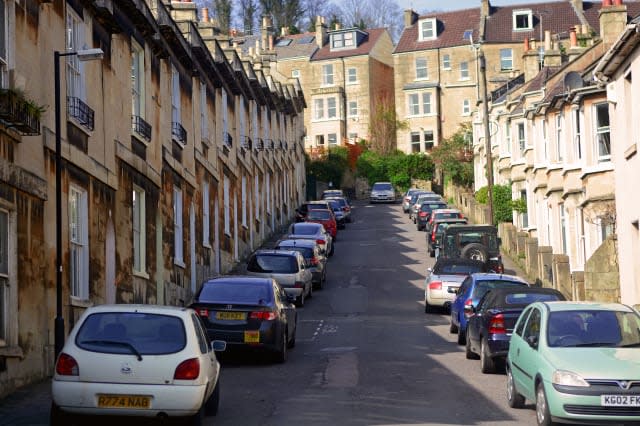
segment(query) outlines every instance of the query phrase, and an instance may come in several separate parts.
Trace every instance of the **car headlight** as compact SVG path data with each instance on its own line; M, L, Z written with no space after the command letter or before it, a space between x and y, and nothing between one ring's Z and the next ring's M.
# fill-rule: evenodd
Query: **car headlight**
M581 376L575 373L569 371L561 370L556 370L552 376L552 383L555 384L564 386L585 387L591 386L590 384L584 380Z

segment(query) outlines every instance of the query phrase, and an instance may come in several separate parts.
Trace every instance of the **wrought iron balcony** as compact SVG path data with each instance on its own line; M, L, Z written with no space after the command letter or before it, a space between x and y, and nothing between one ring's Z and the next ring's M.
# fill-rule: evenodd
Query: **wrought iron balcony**
M39 117L41 113L41 109L34 105L19 94L11 90L0 89L0 120L4 122L9 128L13 128L24 135L40 135L40 122Z
M152 129L151 125L146 122L142 117L134 115L132 118L132 130L143 138L147 141L151 140Z
M253 142L251 138L245 135L244 140L241 145L242 148L247 150L251 150L253 147Z
M183 126L178 122L172 122L172 138L177 142L183 145L186 145L187 141L187 133Z
M275 144L273 140L271 139L267 139L266 142L266 149L270 150L274 150L275 146Z
M255 145L255 149L258 151L264 150L265 146L264 142L262 138L259 138L256 143Z
M73 118L79 123L90 131L94 131L94 110L92 109L84 102L80 98L74 97L67 97L67 107L68 115Z
M223 136L223 140L224 146L225 146L230 149L231 148L233 147L233 139L230 133L226 132L224 132Z

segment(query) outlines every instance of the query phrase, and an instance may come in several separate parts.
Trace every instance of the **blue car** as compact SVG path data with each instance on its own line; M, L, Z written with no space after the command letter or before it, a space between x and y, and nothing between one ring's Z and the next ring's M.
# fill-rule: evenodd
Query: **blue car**
M450 333L458 333L458 344L462 345L466 343L466 337L467 321L477 307L480 300L490 289L512 286L528 286L528 282L518 276L512 275L489 273L474 273L469 276L463 281L458 290L456 297L451 306Z

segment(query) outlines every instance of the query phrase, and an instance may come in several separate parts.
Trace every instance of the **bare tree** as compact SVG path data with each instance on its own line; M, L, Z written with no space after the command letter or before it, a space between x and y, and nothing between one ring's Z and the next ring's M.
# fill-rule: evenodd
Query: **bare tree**
M391 97L386 95L380 95L376 100L373 113L369 127L370 146L372 150L382 155L387 155L393 153L396 149L396 137L397 131L407 127L407 123L398 120L394 103Z
M370 0L367 2L360 0L346 0L340 3L340 8L341 12L340 17L345 26L351 26L363 28L388 28L391 35L394 40L398 39L403 27L403 16L402 11L395 0Z
M257 20L258 7L255 0L238 0L240 7L238 13L238 17L242 24L242 29L245 34L252 34L256 33L255 29L260 27L256 24Z
M585 209L585 222L604 228L608 228L612 234L616 234L617 217L615 200L608 200L595 203L589 209Z
M218 20L219 27L221 32L228 34L231 26L232 2L234 0L213 0L215 13Z

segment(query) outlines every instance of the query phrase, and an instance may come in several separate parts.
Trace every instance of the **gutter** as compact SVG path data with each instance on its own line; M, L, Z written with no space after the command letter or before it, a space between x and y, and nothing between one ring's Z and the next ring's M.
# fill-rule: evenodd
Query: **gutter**
M627 25L625 30L618 38L611 48L609 48L596 67L593 72L594 79L600 84L604 85L608 83L611 75L615 70L619 64L616 64L616 68L612 69L609 69L612 61L624 48L627 43L637 34L640 33L640 23L633 23L628 25Z

